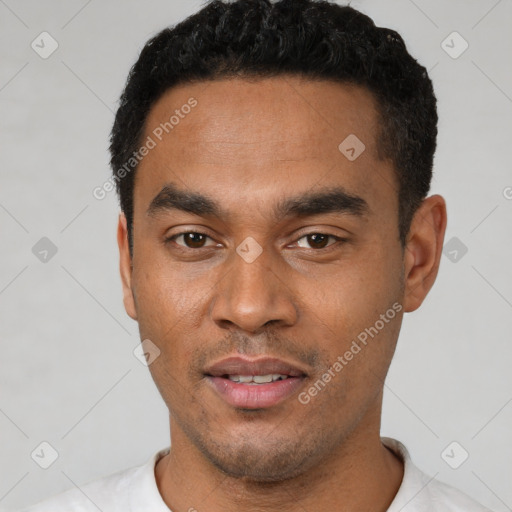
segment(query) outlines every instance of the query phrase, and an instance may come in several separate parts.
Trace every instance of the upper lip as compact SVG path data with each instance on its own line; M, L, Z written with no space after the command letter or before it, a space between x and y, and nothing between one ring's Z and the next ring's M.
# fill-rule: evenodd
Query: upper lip
M220 377L230 375L260 375L277 374L286 375L294 377L300 377L307 374L297 366L276 358L264 357L253 359L237 356L233 356L221 360L211 365L205 370L205 374L216 377Z

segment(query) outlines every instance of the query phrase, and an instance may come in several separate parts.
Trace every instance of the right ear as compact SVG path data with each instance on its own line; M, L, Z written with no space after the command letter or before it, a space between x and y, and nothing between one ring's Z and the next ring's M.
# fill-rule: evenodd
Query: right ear
M124 213L119 213L119 219L117 233L117 238L120 256L120 273L123 291L123 300L125 309L127 313L132 319L137 320L137 318L134 295L132 288L132 259L130 254L128 238L127 222Z

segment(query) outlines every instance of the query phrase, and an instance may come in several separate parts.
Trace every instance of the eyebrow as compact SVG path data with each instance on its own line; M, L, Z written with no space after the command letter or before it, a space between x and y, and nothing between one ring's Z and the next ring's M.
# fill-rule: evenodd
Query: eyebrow
M362 197L348 193L343 187L335 186L286 198L275 205L272 214L275 221L290 217L305 217L320 214L333 213L346 214L361 217L369 212L369 205ZM199 193L180 190L174 184L170 183L164 186L151 202L147 210L149 216L154 217L161 213L176 210L187 212L198 216L207 217L227 218L229 215L216 200Z

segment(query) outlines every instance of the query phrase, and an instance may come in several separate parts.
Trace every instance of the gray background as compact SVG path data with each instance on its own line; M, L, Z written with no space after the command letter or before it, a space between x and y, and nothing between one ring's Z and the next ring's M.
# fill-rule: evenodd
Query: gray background
M109 177L107 144L116 104L128 71L146 40L162 27L175 23L200 8L200 1L0 0L0 86L1 152L0 223L2 246L0 259L0 509L13 509L129 466L142 464L153 452L168 445L168 416L147 369L132 355L138 340L137 325L123 312L115 235L118 207L114 192L100 202L91 193ZM446 250L436 285L419 311L406 315L396 355L386 384L382 433L405 442L416 464L435 478L453 484L496 511L512 510L512 379L510 369L512 357L512 242L512 174L510 170L512 135L511 1L365 0L351 3L373 17L377 24L397 29L404 37L412 54L430 70L439 101L440 131L432 191L447 198L449 219L446 241L456 238ZM48 469L41 469L30 455L43 441L50 442L60 456ZM42 31L48 31L60 46L45 60L30 47ZM42 237L50 238L58 252L44 263L31 250ZM456 31L470 44L467 50L455 59L445 51L460 52L463 42L451 32ZM453 440L458 443L446 459L440 455ZM470 457L456 469L449 467L461 459L464 448Z

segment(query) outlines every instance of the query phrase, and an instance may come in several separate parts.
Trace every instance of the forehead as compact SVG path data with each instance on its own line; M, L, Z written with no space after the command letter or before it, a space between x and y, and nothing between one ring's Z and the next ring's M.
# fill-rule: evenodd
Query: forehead
M387 196L396 194L393 170L390 163L378 160L376 142L379 129L377 109L373 95L364 88L327 81L315 81L288 76L252 80L236 78L181 85L166 92L151 109L146 122L143 139L152 138L156 145L140 163L137 172L135 190L136 202L148 204L167 182L171 181L186 189L222 195L227 206L233 200L243 201L293 189L304 191L318 183L323 186L341 185L355 194L378 194L380 188ZM225 195L229 189L231 197Z

